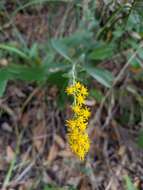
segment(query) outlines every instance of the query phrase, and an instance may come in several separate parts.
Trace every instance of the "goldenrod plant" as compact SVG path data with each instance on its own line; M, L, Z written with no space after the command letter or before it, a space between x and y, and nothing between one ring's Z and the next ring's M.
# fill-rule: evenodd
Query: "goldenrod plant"
M68 128L68 138L69 144L73 152L80 160L84 160L85 156L89 150L90 146L90 141L88 135L86 131L87 126L89 117L90 117L90 112L86 105L85 104L86 97L88 96L88 91L86 87L82 84L80 82L76 82L68 87L67 87L66 91L68 95L72 95L74 97L74 101L72 106L71 107L74 114L72 119L67 120L66 123L66 124Z

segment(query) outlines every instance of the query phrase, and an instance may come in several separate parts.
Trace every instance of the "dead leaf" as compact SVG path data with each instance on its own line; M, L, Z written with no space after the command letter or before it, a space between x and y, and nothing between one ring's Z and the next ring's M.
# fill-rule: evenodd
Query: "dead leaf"
M46 183L52 183L53 182L51 178L48 174L47 172L43 171L43 182Z
M49 95L54 98L56 97L58 92L58 88L55 86L54 86L50 88L49 91Z
M137 177L136 176L134 184L135 188L140 189L140 186L141 182L139 178Z
M6 164L7 164L5 160L1 159L2 157L2 155L0 155L0 169L1 171L5 170L5 168Z
M21 124L24 128L28 127L28 125L30 118L28 114L27 113L23 113L25 114L22 114L21 120Z
M0 66L7 66L8 64L8 60L4 58L2 59L0 59Z
M68 180L68 184L72 186L77 187L79 183L80 182L82 177L81 176L78 176L74 177L70 177Z
M73 153L72 153L70 148L69 147L68 145L65 150L60 151L58 155L62 157L68 157L66 158L73 157Z
M47 159L49 164L51 164L52 161L55 160L56 156L57 158L58 152L58 147L55 142L50 149Z
M10 133L13 131L12 125L11 127L7 122L3 122L5 123L2 123L1 128L2 126L2 129Z
M91 139L95 139L95 137L98 138L102 138L100 137L107 138L107 134L98 126L94 127L94 130L92 130L92 133L90 135Z
M65 146L65 142L64 141L59 135L55 134L54 139L57 144L58 144L60 148L64 148Z
M6 151L6 158L7 162L10 162L14 159L15 155L14 151L13 150L10 146L7 146Z
M123 155L124 157L126 149L125 146L120 146L119 150L118 151L118 155L122 157Z
M28 179L24 184L19 187L20 190L23 190L31 189L33 185L34 181L32 179ZM21 188L22 189L20 189L20 188Z
M45 133L46 135L46 130L45 123L46 122L42 121L36 126L38 127L33 128L33 143L39 153L43 152L45 143L46 141L46 137Z
M88 180L85 178L84 177L81 181L79 187L80 185L79 190L91 190L91 188L88 183Z

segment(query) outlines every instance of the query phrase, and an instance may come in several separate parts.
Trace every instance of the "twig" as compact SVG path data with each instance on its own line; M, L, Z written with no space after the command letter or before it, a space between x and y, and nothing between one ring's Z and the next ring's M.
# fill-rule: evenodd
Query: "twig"
M98 109L95 117L97 122L101 121L100 120L100 117L102 109L106 100L110 94L112 90L115 86L117 83L121 78L125 71L128 67L133 59L135 58L137 54L139 49L143 47L143 43L141 43L137 49L130 58L120 71L116 78L115 79L111 87L107 92L104 97L100 105L99 109Z
M13 160L12 160L9 168L4 181L3 183L2 190L5 190L6 188L9 184L9 182L11 178L12 174L16 161L17 156L19 152L19 146L21 141L22 135L23 134L21 134L18 139L18 142L17 142L15 154Z
M70 5L69 5L65 12L65 14L64 14L60 24L55 34L55 38L57 38L59 37L57 36L62 37L64 33L65 23L68 16L68 14L70 10L71 8L72 10L73 5L74 4Z
M27 166L21 174L20 173L16 180L15 180L11 183L15 183L13 184L18 183L24 178L24 177L31 169L34 165L35 163L35 159L32 163Z
M111 178L111 179L108 184L105 190L110 190L112 185L112 183L113 183L115 178L113 178L116 177L118 177L120 174L122 170L123 165L125 165L126 160L126 156L125 156L122 161L121 165L118 167L117 171L114 176L114 177Z
M31 93L23 104L22 109L21 107L21 112L22 114L24 110L33 97L34 96L39 92L40 88L38 86L35 90L34 88L34 91Z

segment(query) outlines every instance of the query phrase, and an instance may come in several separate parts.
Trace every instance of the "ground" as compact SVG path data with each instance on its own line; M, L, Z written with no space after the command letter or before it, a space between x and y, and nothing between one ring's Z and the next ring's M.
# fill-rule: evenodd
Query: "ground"
M90 97L87 102L91 110L92 114L89 123L88 131L91 141L91 145L90 152L82 163L71 151L67 141L65 120L71 116L70 103L66 101L63 109L58 106L58 98L59 90L56 85L49 85L42 87L34 83L28 83L20 81L9 81L5 94L0 100L0 185L3 190L9 189L30 190L66 189L91 190L121 190L125 189L125 183L124 176L130 176L135 186L143 190L143 150L136 145L137 128L142 129L142 124L137 123L136 125L132 126L121 124L120 117L122 111L120 103L117 103L111 93L108 98L108 90L105 91L100 85L94 81L89 87L100 88L107 96L108 101L113 100L112 112L105 102L98 103ZM1 28L0 39L1 43L9 42L18 43L24 41L29 45L36 42L40 45L49 40L51 36L69 35L75 30L76 24L75 13L72 6L68 6L64 4L31 7L28 10L22 9L16 12L17 5L13 2L6 1L6 9L1 11L0 18ZM115 67L113 62L110 63L105 61L102 65L117 74L120 66ZM122 80L116 88L122 90L127 83L131 83L131 80ZM2 57L0 61L0 66L10 61L10 57ZM124 99L122 103L129 105L133 99L125 95ZM140 88L141 83L135 85ZM66 30L62 31L63 25ZM14 11L13 17L11 16Z

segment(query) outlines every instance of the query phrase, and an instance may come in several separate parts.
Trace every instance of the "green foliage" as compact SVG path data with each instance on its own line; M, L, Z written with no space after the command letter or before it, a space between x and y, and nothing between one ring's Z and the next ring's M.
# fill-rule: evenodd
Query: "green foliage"
M92 60L102 60L100 61L107 59L112 59L110 58L114 55L114 51L115 47L111 44L104 44L102 45L101 45L93 50L91 54L89 55Z
M0 97L2 97L5 90L7 84L7 80L4 80L0 79ZM0 78L1 78L1 77L0 76Z
M52 45L55 50L62 56L70 62L72 63L72 58L71 60L68 50L68 46L67 48L66 44L62 43L62 40L51 40Z
M41 44L40 47L37 43L33 43L30 48L26 46L11 44L13 43L5 44L0 44L0 55L5 57L10 56L12 60L9 65L0 69L0 95L2 96L6 87L7 82L10 80L21 80L29 82L35 82L38 84L44 84L47 82L50 84L55 84L62 90L64 89L71 77L71 71L74 63L76 66L76 74L79 79L84 71L85 79L90 77L94 80L96 80L105 87L109 88L113 85L114 78L113 74L99 65L104 61L111 60L117 55L120 56L120 52L123 52L131 48L135 51L138 47L138 39L132 35L128 35L128 32L137 32L139 36L141 36L142 26L141 21L142 13L137 11L139 8L137 3L129 5L127 4L121 4L115 7L115 10L111 13L106 15L106 12L98 13L96 2L91 1L85 10L83 2L78 0L74 5L77 10L80 11L79 6L83 12L83 18L78 23L77 28L74 33L73 33L68 36L57 38L50 38L49 43ZM34 5L40 4L43 5L50 2L64 2L68 3L67 1L33 0L29 2L25 1L14 11L13 16L19 11L26 9ZM143 53L141 49L138 55L140 58L136 57L131 61L131 66L135 68L141 68L141 61ZM125 56L127 60L131 57L132 53L129 51ZM139 23L139 27L134 28L135 23ZM95 93L95 95L98 100L99 95ZM127 38L123 38L126 34ZM111 7L108 5L107 9Z
M15 54L20 57L25 58L23 59L28 59L28 56L17 48L11 45L6 44L8 45L4 44L0 44L0 49L2 49Z
M55 188L58 188L52 185L45 185L44 189L43 190L55 190ZM59 188L58 189L59 189Z
M77 190L75 188L71 186L72 187L65 188L61 188L54 185L48 184L50 185L45 185L44 189L42 190Z
M69 0L33 0L29 1L25 0L20 5L19 1L12 1L19 6L11 13L9 25L14 25L14 21L13 19L18 12L28 10L31 6L33 9L37 5L45 5L45 3L65 3L67 6L70 2L71 7L76 10L78 16L73 19L76 25L72 34L65 35L67 32L67 27L63 28L63 35L49 38L47 43L39 44L35 42L30 45L22 39L25 43L18 42L14 44L13 42L7 43L0 43L0 59L4 58L8 60L8 65L4 66L0 64L0 98L4 96L5 90L9 81L21 80L30 83L35 83L38 85L56 85L59 90L58 105L62 109L66 101L65 89L71 79L73 65L76 66L76 78L88 84L93 80L95 80L106 88L112 88L112 86L116 77L113 73L104 68L103 63L115 64L114 60L119 64L124 64L128 62L136 50L138 50L137 54L131 61L129 66L133 71L139 69L139 72L133 74L129 71L129 79L135 81L135 84L143 81L143 72L142 68L143 58L143 48L138 49L140 43L142 43L143 33L143 19L142 0L138 0L131 3L127 3L117 4L112 10L111 8L115 1L110 1L102 10L96 6L96 1L92 1L87 5L82 0L75 1ZM119 116L119 123L128 125L128 123L135 124L139 121L141 121L143 106L142 90L134 87L134 85L126 85L123 93L118 92L117 89L114 90L117 95L116 100L119 104L121 112L124 116ZM105 96L100 90L96 89L91 89L90 94L99 104ZM131 180L128 176L125 176L125 181L127 190L136 190ZM64 188L59 188L53 185L45 185L44 190L61 190ZM143 149L143 133L141 130L137 143ZM2 15L5 8L5 1L0 1L0 14ZM123 102L124 98L130 96L129 102ZM88 175L90 170L86 169L82 171ZM4 27L0 27L1 32ZM120 103L120 98L122 101L122 106ZM69 17L67 20L71 22ZM118 91L122 91L121 87ZM71 187L69 190L75 189ZM85 4L87 7L84 8Z
M137 143L142 149L143 147L143 131L140 131L139 137L138 138Z
M115 8L114 12L106 19L102 18L105 23L103 27L101 24L100 15L95 15L96 3L91 3L88 8L89 9L84 10L84 19L80 23L77 30L72 34L68 36L54 39L56 38L51 39L46 49L44 45L41 49L35 42L30 48L24 47L18 47L12 44L0 44L0 48L3 53L7 56L13 57L12 64L10 64L5 68L0 70L1 72L1 97L4 92L8 80L21 80L31 82L37 82L38 84L45 83L46 81L57 84L62 89L61 85L65 86L65 83L61 81L63 80L67 81L67 78L71 79L71 73L72 65L76 63L76 70L78 77L84 70L86 76L90 76L106 87L110 88L114 80L112 73L107 70L100 67L100 63L107 60L111 60L115 55L120 53L119 50L122 52L128 48L137 49L138 45L138 40L131 36L125 39L125 43L121 44L117 42L124 40L124 36L126 32L133 31L137 17L140 24L141 11L137 12L138 8L137 4L130 5L122 4ZM26 3L22 4L16 11L17 12L39 3L43 4L47 2L53 2L47 0L39 1L33 1ZM132 67L137 68L141 67L141 63L140 58L136 57L131 62ZM121 14L125 14L127 16L121 20L119 26L118 22L118 18ZM83 6L81 1L77 1L79 2L74 5L78 7ZM141 34L141 23L140 27L137 31L139 36ZM127 60L132 55L132 51L127 54ZM142 50L140 50L138 54L142 60ZM111 32L112 36L111 38L107 37L109 32Z
M132 9L129 13L128 9L123 9L127 6L122 5L115 10L112 16L108 18L106 22L104 27L100 26L100 19L94 16L96 5L91 3L91 8L85 10L84 15L84 23L82 20L77 31L67 37L58 38L51 39L50 43L48 44L48 48L44 46L39 47L35 42L30 48L16 46L13 44L0 44L0 48L3 53L12 57L14 64L9 64L6 68L0 69L1 73L1 81L0 85L1 97L6 87L7 81L12 80L22 80L30 82L36 82L39 84L43 84L47 81L52 84L56 84L62 91L67 83L67 78L71 79L71 73L72 65L76 63L76 71L78 77L84 71L88 77L89 75L106 87L110 88L114 80L114 76L110 72L103 68L97 67L103 61L112 59L118 51L117 41L121 40L126 31L132 30L131 22L134 26L134 20L130 21L130 17L136 13ZM114 20L124 11L131 14L128 15L126 29L124 26L124 18L119 29ZM29 6L36 5L40 1L32 1L29 3L22 4L16 11L22 10L28 8ZM132 62L133 67L139 67L140 61L137 57ZM109 40L105 39L110 29L113 33L113 37ZM131 38L128 48L133 47L134 39ZM83 7L80 1L74 5ZM41 1L40 3L52 2L47 0ZM85 27L87 20L90 26ZM95 26L98 29L96 33L94 33ZM122 44L120 49L124 50L124 46ZM114 22L114 29L110 28ZM6 76L2 79L4 74ZM100 39L97 38L100 36Z
M90 91L90 95L95 98L95 100L98 102L96 103L100 103L104 97L104 96L100 90L96 89L91 89Z
M103 85L107 87L111 87L114 77L113 77L112 73L111 73L108 71L104 69L96 68L94 65L88 64L85 66L85 69L89 75L90 75Z
M126 186L126 190L137 190L137 189L132 182L129 176L124 176L124 178Z

